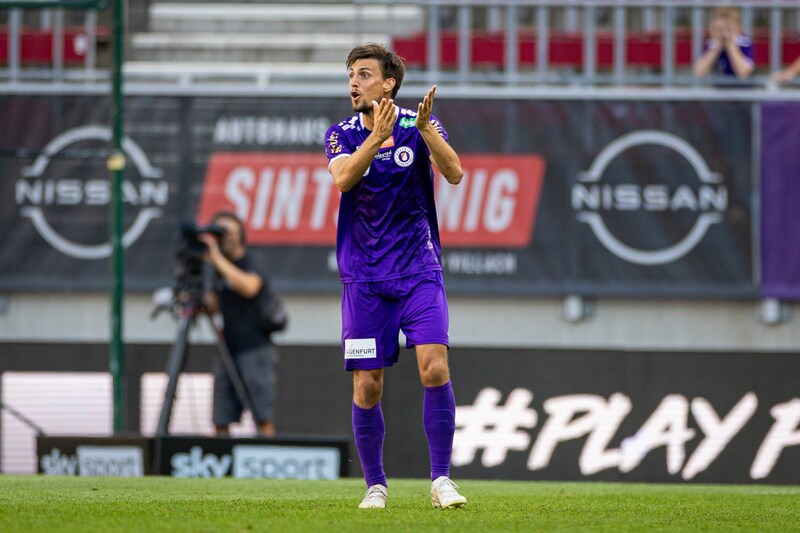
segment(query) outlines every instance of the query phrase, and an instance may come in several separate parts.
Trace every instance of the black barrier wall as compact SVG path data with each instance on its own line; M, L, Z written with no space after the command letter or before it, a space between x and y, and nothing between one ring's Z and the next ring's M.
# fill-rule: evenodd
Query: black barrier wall
M147 438L136 436L96 437L86 436L37 436L37 468L39 473L46 475L124 477L141 477L145 475L161 475L183 478L217 478L228 477L254 479L304 479L309 480L336 479L347 476L349 464L347 441L341 438L310 436L293 436L283 435L272 438L218 438L185 435Z
M624 352L453 348L450 355L457 406L457 425L452 468L453 477L542 480L607 480L719 483L800 483L800 389L795 378L800 370L800 356L791 354ZM350 434L351 376L341 370L340 348L285 346L281 348L277 418L279 431L299 435L347 435L351 451L355 449ZM404 350L399 364L387 371L383 407L386 418L385 464L389 477L428 477L427 445L422 427L422 393L412 352ZM5 345L0 371L106 371L106 346L96 345ZM168 346L127 346L128 381L135 386L143 373L164 370ZM199 345L191 356L187 372L210 371L213 348ZM133 386L128 401L133 429L138 427L138 390ZM356 453L351 454L350 476L361 475ZM69 433L67 416L59 432Z
M739 102L466 100L437 98L436 111L463 160L465 179L456 189L437 180L437 198L448 287L452 294L517 294L678 295L736 297L757 295L753 269L758 257L752 246L752 216L758 136L753 134L753 117L759 115L759 103ZM165 250L174 250L182 219L205 219L218 208L234 209L246 223L255 258L263 263L279 291L338 293L339 287L333 254L338 195L328 174L322 144L326 127L353 114L346 98L129 97L126 102L128 164L124 182L126 286L132 290L148 290L171 283L173 265ZM0 178L0 290L55 289L97 290L105 288L109 247L106 220L109 198L106 162L108 100L99 97L59 95L0 95Z

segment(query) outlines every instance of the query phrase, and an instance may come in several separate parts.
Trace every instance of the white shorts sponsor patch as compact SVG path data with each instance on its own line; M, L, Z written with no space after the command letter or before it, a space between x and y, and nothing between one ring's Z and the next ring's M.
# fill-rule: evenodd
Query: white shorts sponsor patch
M345 339L345 359L359 359L376 358L377 356L375 338L369 338L367 339Z

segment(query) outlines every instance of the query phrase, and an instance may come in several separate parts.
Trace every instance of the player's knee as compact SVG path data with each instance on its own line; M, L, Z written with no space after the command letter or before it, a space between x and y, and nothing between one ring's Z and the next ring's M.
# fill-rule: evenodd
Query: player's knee
M434 387L444 385L449 379L449 370L446 361L434 361L422 368L421 369L420 376L422 383L425 387Z
M372 372L358 372L354 378L354 399L357 405L363 408L370 408L379 402L382 395L383 382L382 375Z

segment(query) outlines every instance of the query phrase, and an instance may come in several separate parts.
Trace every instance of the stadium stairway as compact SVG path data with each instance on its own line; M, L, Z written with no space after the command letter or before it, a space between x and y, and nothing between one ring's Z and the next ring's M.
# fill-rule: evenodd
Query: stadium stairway
M255 76L261 86L278 76L304 78L318 74L324 77L342 74L344 58L355 43L370 41L389 43L395 35L411 35L421 31L423 23L421 10L415 6L364 6L359 13L353 3L324 1L299 3L253 2L155 1L150 5L148 31L135 33L131 36L129 58L125 69L127 74L138 80L176 78L182 83L217 77L233 81L240 75L244 78Z

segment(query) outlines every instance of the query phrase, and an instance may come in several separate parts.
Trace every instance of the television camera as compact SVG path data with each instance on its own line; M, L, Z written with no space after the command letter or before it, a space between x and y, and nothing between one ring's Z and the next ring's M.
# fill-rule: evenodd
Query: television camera
M181 227L179 247L176 254L174 294L180 299L187 299L190 303L201 304L204 292L203 257L209 247L199 238L204 234L213 235L218 241L225 233L225 228L216 224L199 225L188 221L183 223Z

